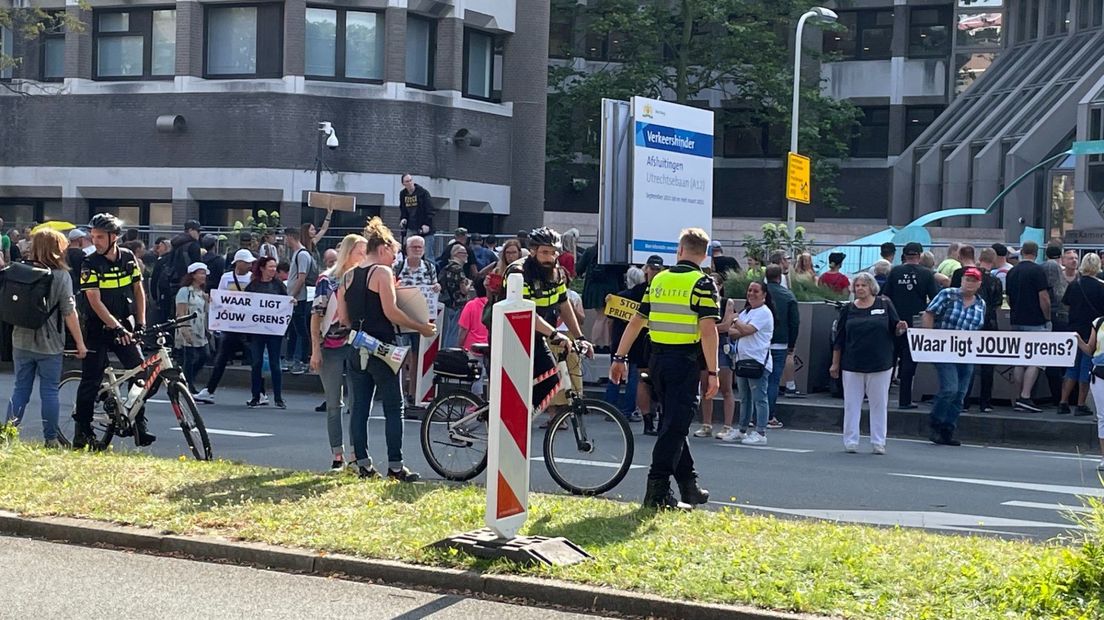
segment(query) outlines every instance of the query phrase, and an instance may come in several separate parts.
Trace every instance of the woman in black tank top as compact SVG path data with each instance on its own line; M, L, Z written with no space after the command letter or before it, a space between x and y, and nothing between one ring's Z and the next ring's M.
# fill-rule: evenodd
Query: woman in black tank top
M367 241L368 265L348 271L337 293L337 318L351 329L365 332L383 342L395 344L398 327L407 328L428 337L436 332L434 324L414 321L396 305L395 277L391 268L398 245L390 231L378 218L373 218L363 232ZM368 452L368 421L377 388L384 406L386 440L388 455L388 477L407 482L416 481L420 476L404 467L402 451L403 433L403 398L398 375L379 357L361 355L362 348L350 347L348 363L354 400L350 424L350 431L358 473L363 478L378 476Z

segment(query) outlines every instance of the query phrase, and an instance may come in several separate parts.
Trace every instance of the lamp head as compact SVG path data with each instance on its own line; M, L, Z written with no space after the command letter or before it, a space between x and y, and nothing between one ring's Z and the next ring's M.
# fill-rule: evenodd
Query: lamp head
M831 9L817 6L819 7L812 7L809 12L814 14L817 21L832 23L838 21L838 14Z

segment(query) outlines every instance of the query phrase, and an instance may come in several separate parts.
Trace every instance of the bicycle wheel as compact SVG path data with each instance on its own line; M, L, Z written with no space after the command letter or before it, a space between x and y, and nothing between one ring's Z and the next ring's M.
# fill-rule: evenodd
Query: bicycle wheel
M187 442L195 458L199 460L211 460L212 452L207 431L188 387L184 382L174 381L168 385L168 394L172 408Z
M58 424L58 441L60 445L69 448L75 433L75 422L74 418L76 406L77 394L82 374L80 370L72 370L63 373L59 386L59 400L63 408L68 404L68 409L64 409L60 412ZM93 410L92 429L96 440L92 448L96 450L103 450L109 445L115 435L115 424L113 418L105 409L105 401L101 398L97 398Z
M603 401L587 399L582 401L586 415L579 415L573 408L560 413L550 423L544 439L544 461L550 476L564 489L576 495L597 495L613 489L625 476L631 467L634 451L634 440L627 422L619 412Z
M420 437L424 455L431 468L446 480L467 481L479 475L486 468L488 445L488 408L483 399L468 391L455 391L436 398L430 405L422 421Z

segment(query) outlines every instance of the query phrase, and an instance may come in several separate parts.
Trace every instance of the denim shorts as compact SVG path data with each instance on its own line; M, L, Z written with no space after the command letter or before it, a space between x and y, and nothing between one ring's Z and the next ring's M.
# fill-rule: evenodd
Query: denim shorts
M1093 365L1093 361L1092 356L1087 355L1078 349L1074 366L1066 369L1064 377L1067 380L1076 381L1082 383L1088 383L1090 378Z

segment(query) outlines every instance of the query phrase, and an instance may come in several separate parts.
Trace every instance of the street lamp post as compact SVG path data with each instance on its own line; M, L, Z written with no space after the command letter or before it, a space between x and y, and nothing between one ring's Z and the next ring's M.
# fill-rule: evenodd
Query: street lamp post
M838 19L838 15L830 9L822 7L813 7L799 18L796 30L793 81L790 153L798 153L798 137L800 74L803 30L807 20L812 19L822 23L833 23ZM789 234L792 239L795 234L796 224L796 202L788 199L787 214L787 225Z

